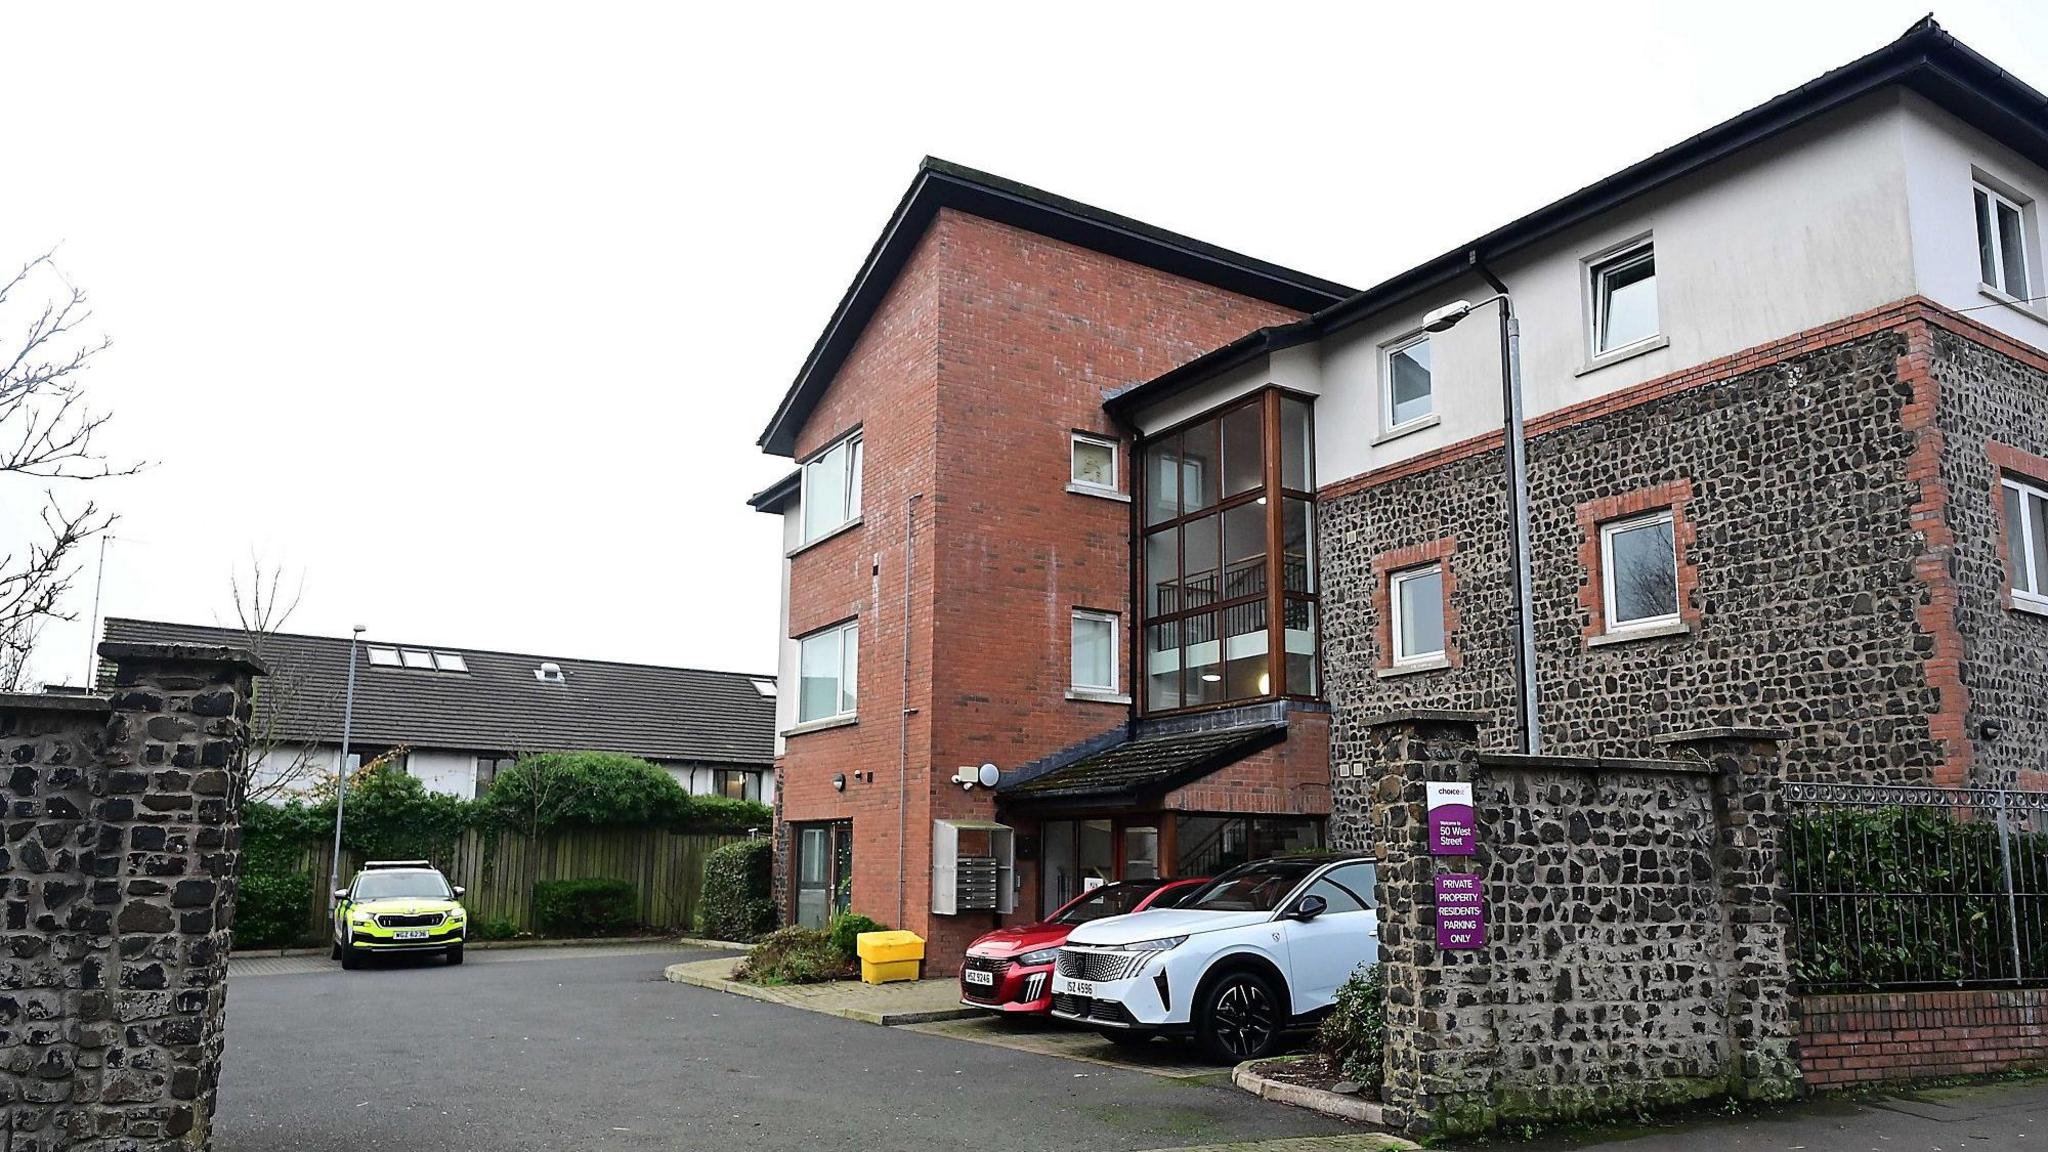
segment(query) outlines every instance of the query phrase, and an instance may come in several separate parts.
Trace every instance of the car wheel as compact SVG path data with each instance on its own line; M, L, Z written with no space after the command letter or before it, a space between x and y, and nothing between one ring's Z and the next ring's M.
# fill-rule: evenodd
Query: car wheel
M1198 1005L1196 1033L1204 1054L1214 1061L1232 1063L1263 1058L1278 1048L1284 1022L1280 993L1267 978L1251 970L1228 973L1209 986Z
M331 945L330 959L339 961L343 958L343 947L339 940L334 940Z
M1123 1048L1135 1049L1149 1046L1154 1034L1149 1032L1119 1029L1102 1029L1099 1034L1111 1043Z
M463 963L464 955L464 947L461 943L450 946L447 950L446 957L448 965L459 965Z
M352 944L352 932L339 947L341 967L345 970L354 970L360 967L361 961L361 951Z

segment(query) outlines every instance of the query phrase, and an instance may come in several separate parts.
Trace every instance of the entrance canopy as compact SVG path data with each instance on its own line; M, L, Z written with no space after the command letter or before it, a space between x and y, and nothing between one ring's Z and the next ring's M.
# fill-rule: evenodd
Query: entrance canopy
M1094 808L1135 806L1156 800L1173 790L1286 740L1287 726L1284 722L1140 736L1098 750L1044 774L997 786L1004 805L1044 808Z

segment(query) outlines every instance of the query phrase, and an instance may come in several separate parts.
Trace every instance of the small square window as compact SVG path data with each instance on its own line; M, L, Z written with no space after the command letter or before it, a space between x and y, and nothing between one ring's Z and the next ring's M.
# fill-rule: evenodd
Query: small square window
M1667 510L1601 526L1605 622L1608 631L1657 625L1679 620L1674 514Z
M434 664L440 671L457 672L467 672L466 660L460 655L455 653L435 651L433 655Z
M1070 448L1070 480L1074 485L1107 491L1118 491L1117 445L1115 441L1079 433L1072 433Z
M1974 185L1974 208L1982 282L1988 287L2020 300L2027 300L2031 294L2026 254L2024 205L1981 184Z
M432 670L435 666L432 654L427 650L401 649L401 656L404 667L411 669L419 669Z
M389 667L401 667L401 660L398 650L390 647L374 646L367 646L365 650L367 654L368 661L372 666Z
M1391 575L1390 605L1392 618L1393 659L1396 664L1441 658L1445 651L1443 576L1441 563Z
M1429 416L1433 411L1432 350L1429 335L1423 334L1396 345L1387 352L1385 368L1385 428L1392 430Z
M1654 251L1651 241L1645 240L1589 265L1592 306L1592 352L1596 357L1619 351L1655 338L1659 333L1659 324Z
M2012 593L2014 598L2038 607L2048 607L2048 490L2009 477L2003 481L2005 528Z
M1071 629L1071 686L1076 689L1114 694L1118 689L1117 650L1118 617L1114 614L1077 609L1073 614Z

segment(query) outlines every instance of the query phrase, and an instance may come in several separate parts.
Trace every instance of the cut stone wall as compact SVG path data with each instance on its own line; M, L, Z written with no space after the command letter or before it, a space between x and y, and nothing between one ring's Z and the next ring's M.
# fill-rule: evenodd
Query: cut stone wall
M116 665L115 690L107 697L0 696L0 765L6 814L0 864L0 1107L0 1147L15 1152L85 1149L127 1152L190 1152L210 1148L223 1030L229 940L239 845L241 791L236 771L246 739L253 676L263 668L237 649L105 643L99 651Z
M1482 752L1475 716L1439 712L1398 714L1364 722L1366 776L1341 782L1353 798L1368 801L1370 821L1345 827L1339 847L1372 850L1380 861L1381 957L1387 984L1388 1056L1383 1096L1389 1122L1415 1136L1481 1133L1508 1122L1570 1119L1731 1094L1747 1098L1788 1098L1797 1087L1789 949L1778 866L1778 794L1782 771L1773 741L1759 734L1730 731L1683 736L1673 760L1534 757ZM1428 855L1425 785L1434 780L1473 784L1478 854L1465 857ZM1435 877L1462 871L1481 875L1486 925L1484 946L1470 951L1437 947Z

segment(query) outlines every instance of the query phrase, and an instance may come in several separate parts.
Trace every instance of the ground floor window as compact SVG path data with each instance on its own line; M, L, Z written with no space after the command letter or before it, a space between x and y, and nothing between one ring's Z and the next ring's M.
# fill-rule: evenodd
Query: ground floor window
M1318 817L1252 817L1221 815L1178 815L1174 817L1174 876L1210 876L1245 862L1293 852L1317 849L1323 847L1323 820Z
M826 823L793 825L792 830L792 849L794 854L795 900L794 923L822 930L835 913L847 910L850 904L852 869L852 824L849 820Z
M762 773L742 770L716 770L713 775L712 793L728 798L760 802Z

